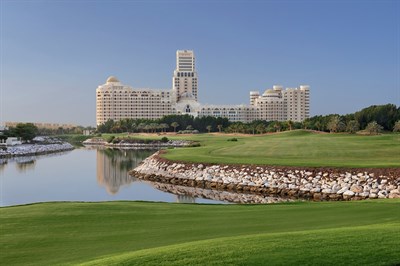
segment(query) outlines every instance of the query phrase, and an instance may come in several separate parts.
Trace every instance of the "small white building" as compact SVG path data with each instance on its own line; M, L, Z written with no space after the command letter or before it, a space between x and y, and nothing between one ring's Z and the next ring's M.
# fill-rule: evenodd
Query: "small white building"
M20 145L22 144L21 140L16 137L8 137L6 141L6 145L9 146Z

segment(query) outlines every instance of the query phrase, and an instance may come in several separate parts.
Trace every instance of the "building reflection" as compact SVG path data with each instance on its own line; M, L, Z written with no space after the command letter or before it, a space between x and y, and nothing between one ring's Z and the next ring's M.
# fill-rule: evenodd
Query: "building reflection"
M32 158L26 158L26 160L21 161L17 161L16 163L16 167L19 172L24 172L32 170L34 170L35 166L35 162L36 160Z
M195 197L185 194L181 194L183 195L178 194L177 196L176 194L176 202L181 203L196 203L195 198Z
M121 186L127 185L135 181L137 179L127 173L134 168L144 159L155 151L132 150L106 149L98 148L96 156L97 164L97 182L102 186L104 186L109 194L116 194L119 190Z
M58 152L39 155L30 155L20 156L5 158L0 158L0 172L3 172L7 165L15 163L15 166L18 172L22 173L27 171L31 171L35 169L36 163L39 159L48 158L50 157L61 156L71 152L72 151L61 151L63 152Z

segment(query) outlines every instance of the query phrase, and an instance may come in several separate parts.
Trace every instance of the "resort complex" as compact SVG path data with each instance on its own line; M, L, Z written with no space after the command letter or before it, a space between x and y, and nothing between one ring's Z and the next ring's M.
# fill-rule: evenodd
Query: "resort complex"
M281 86L274 86L261 94L257 91L250 91L250 105L203 105L198 102L198 77L195 65L195 56L193 50L177 50L176 55L176 68L173 74L172 89L133 88L123 84L114 76L109 77L105 84L99 86L96 90L96 124L100 125L110 119L115 121L127 118L140 119L157 119L166 115L179 114L187 114L197 117L210 116L227 118L233 122L250 122L255 120L278 121L290 120L296 122L300 122L309 117L310 101L309 86L302 85L298 88L289 88L285 89Z

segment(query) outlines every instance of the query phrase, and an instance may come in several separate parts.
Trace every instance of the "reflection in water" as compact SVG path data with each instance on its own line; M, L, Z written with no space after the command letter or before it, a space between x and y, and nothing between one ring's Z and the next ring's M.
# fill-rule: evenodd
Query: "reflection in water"
M134 168L144 159L153 153L155 151L133 150L124 150L114 149L106 148L108 149L98 148L96 156L97 164L97 180L100 185L105 186L109 194L116 194L121 186L127 185L135 181L137 179L127 173Z
M195 203L195 198L192 196L185 194L178 194L177 196L176 194L177 200L177 202L180 203Z
M15 157L4 158L0 158L0 172L4 171L5 167L8 163L15 163L16 165L16 169L20 172L22 173L27 171L31 171L35 169L35 165L36 161L40 159L58 156L61 156L69 153L72 151L61 151L63 152L58 152L46 154L38 155L23 156Z
M175 194L178 202L195 203L195 198L202 198L220 201L235 203L263 203L261 204L270 203L287 202L294 201L293 199L277 197L276 196L270 197L257 194L253 194L237 193L233 192L216 190L193 187L188 187L184 186L161 183L149 181L145 181L155 188L159 190Z
M35 159L31 158L24 158L26 159L22 161L18 161L16 164L16 166L19 172L25 172L29 170L34 170L35 166Z

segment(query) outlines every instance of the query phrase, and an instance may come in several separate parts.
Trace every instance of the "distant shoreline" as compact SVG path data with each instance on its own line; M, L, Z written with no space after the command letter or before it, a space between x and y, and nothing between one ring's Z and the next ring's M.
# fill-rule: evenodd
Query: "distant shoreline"
M0 158L7 158L25 156L40 155L64 151L73 150L74 148L70 143L64 142L63 143L47 144L24 144L8 147L4 150L0 149Z

